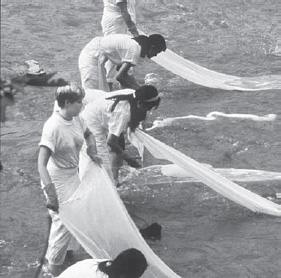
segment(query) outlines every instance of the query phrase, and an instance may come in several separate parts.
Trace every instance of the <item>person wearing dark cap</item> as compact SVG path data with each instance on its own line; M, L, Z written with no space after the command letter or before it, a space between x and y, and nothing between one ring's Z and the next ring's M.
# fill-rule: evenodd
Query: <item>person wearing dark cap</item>
M149 36L141 35L137 37L133 38L125 34L114 34L103 37L97 37L91 40L84 48L81 52L79 58L79 67L82 85L87 95L87 90L96 89L102 90L107 92L112 90L112 83L107 83L105 64L108 60L109 61L116 65L117 74L116 75L116 79L120 84L122 88L138 89L140 86L136 81L133 75L129 75L128 72L130 68L138 65L141 58L151 58L158 55L161 52L166 50L166 43L164 37L159 34L153 34Z
M147 112L158 107L161 99L156 88L150 85L144 85L135 90L131 89L127 89L119 90L114 92L106 93L105 96L98 99L87 104L81 114L87 125L95 137L98 155L102 158L103 164L109 175L113 180L115 185L119 186L118 173L118 163L121 159L126 161L129 166L136 168L141 167L137 160L129 155L121 145L118 139L121 133L126 131L129 128L131 132L134 132L141 122L143 122L146 118Z
M113 260L99 259L88 259L78 262L67 269L58 277L60 278L139 278L144 273L148 266L147 261L145 257L142 252L134 248L130 248L123 251Z

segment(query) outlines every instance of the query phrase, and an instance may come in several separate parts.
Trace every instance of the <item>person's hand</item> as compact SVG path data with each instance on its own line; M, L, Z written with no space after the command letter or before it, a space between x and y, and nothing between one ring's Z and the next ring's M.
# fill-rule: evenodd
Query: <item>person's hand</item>
M97 155L97 151L95 146L93 145L91 145L87 147L87 154L91 159L92 161L96 163L100 166L102 163L102 159L98 156Z
M91 155L90 157L92 161L99 165L100 167L102 163L103 162L101 158L99 156L95 155Z
M127 159L123 159L128 163L128 165L134 168L140 168L141 166L137 161L136 159L128 156L128 157L125 158Z
M47 208L56 212L58 212L59 206L58 198L57 195L56 190L54 184L55 183L50 183L44 187L44 192L45 190L47 200L46 205Z

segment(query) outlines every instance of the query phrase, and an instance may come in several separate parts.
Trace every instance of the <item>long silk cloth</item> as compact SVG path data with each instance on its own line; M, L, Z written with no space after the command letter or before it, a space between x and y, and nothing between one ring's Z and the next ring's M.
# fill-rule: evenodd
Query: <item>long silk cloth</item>
M168 49L164 52L162 52L155 57L152 58L152 60L161 66L179 76L196 84L198 84L206 87L215 88L226 90L232 90L249 91L277 89L281 90L281 75L273 75L254 77L240 77L229 75L224 74L207 69L187 60Z
M236 203L246 207L252 211L277 216L281 216L281 206L248 190L229 180L191 158L178 151L143 132L137 129L135 132L130 134L130 141L139 148L143 144L154 157L158 159L165 159L175 164L184 170L190 175L211 188L218 193Z
M123 250L134 247L142 251L146 258L149 266L142 277L147 278L179 278L179 276L170 269L150 248L140 234L136 226L130 217L112 182L104 168L99 167L94 163L83 153L81 153L80 173L82 178L81 185L71 199L60 205L59 215L62 222L89 254L94 258L114 258Z
M69 200L61 204L59 214L62 221L67 228L75 237L89 254L94 258L113 258L122 251L128 248L134 247L142 251L147 258L149 266L143 277L146 278L169 278L179 278L150 248L140 234L136 226L130 217L124 205L104 168L99 167L94 163L83 153L81 153L80 173L82 181L78 189ZM176 150L140 131L136 130L131 136L131 142L141 145L143 144L156 158L169 160L183 169L191 175L222 195L237 203L254 211L281 217L281 206L274 203L232 182Z

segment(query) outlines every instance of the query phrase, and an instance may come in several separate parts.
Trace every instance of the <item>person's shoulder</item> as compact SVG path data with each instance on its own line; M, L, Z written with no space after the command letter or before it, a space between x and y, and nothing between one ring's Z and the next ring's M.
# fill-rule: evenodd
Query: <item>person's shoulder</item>
M53 112L51 116L48 118L44 124L44 127L55 127L59 121L57 114L57 112Z

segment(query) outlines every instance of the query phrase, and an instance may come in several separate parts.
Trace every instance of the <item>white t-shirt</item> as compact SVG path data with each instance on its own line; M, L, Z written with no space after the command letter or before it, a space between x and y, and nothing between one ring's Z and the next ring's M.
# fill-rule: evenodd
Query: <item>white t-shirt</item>
M108 275L99 270L98 269L98 263L105 260L87 259L86 260L80 261L71 266L65 270L62 274L57 277L59 278L108 278Z
M84 133L87 127L84 121L80 116L74 117L71 121L67 121L62 118L58 113L59 112L54 112L44 125L41 140L38 146L46 146L53 152L49 160L48 165L50 164L55 167L60 168L69 169L78 167L79 161L79 153L83 144L84 140Z
M137 42L128 35L124 34L114 34L103 37L96 37L85 46L83 50L84 55L88 56L90 58L94 58L98 55L106 56L109 59L116 65L120 65L124 62L129 62L134 66L138 64L140 59L141 47Z
M122 17L120 12L120 8L116 5L119 3L127 2L127 8L130 15L133 21L135 22L136 18L136 7L137 3L136 0L103 0L104 6L104 10L103 12L105 17L106 15L106 13L113 13L117 16L115 17Z
M113 100L106 100L105 98L111 95L111 93L107 93L104 97L99 98L96 100L86 105L82 113L82 116L86 121L89 127L95 134L95 130L97 130L101 127L109 133L119 137L122 132L128 128L128 124L130 120L131 114L130 109L130 105L128 101L120 101L116 106L113 112L110 111L114 102ZM123 89L125 90L120 90L113 93L120 94L125 93L123 94L134 92L134 90L130 89Z

